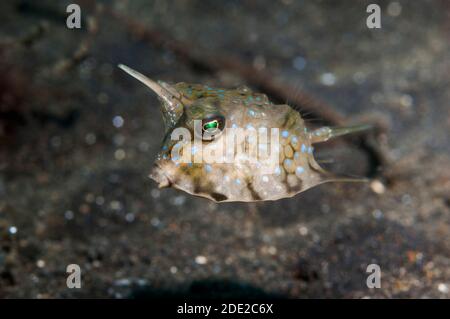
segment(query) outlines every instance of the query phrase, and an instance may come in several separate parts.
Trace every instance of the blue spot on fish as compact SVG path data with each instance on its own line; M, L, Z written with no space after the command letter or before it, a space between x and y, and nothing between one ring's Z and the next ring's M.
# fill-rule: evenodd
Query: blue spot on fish
M289 136L289 132L285 130L283 131L282 132L282 137L287 138Z
M212 173L212 169L211 165L207 164L206 163L205 168L206 172L210 173L211 171Z
M307 151L307 148L303 143L301 147L301 152L304 153Z
M296 174L302 174L304 172L304 168L301 166L297 166L296 169Z
M290 166L292 163L293 162L289 159L285 159L284 161L284 165L286 166Z
M281 168L278 166L277 166L274 171L274 172L276 175L280 175L281 173Z

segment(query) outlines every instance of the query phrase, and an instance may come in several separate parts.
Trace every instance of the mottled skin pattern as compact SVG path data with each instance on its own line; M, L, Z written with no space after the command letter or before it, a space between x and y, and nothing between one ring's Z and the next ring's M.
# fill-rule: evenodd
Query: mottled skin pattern
M161 97L161 93L151 87L160 96L166 131L161 150L157 156L150 176L162 187L173 187L192 194L220 202L231 201L254 201L275 200L292 196L321 183L339 179L322 169L314 158L312 143L324 141L332 137L363 129L363 126L334 129L326 127L312 132L307 129L299 113L287 105L275 105L270 102L266 95L252 92L247 86L229 90L210 87L206 85L179 83L171 86L159 81L160 86L167 89L165 99ZM182 127L189 129L194 140L194 120L202 120L221 115L225 120L224 128L239 128L249 129L262 127L279 129L279 164L271 174L261 174L258 168L258 164L241 162L231 163L180 163L171 159L172 149L177 141L171 140L171 133L175 128ZM141 81L151 81L135 71L124 66L120 67ZM201 142L205 144L223 143L225 133L210 140ZM188 151L195 153L191 147Z

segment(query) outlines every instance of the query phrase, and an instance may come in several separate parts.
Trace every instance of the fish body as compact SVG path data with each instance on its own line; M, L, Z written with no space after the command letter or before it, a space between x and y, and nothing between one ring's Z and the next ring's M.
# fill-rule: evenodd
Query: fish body
M244 202L271 200L291 197L323 182L355 179L339 178L321 168L314 157L313 144L327 140L332 137L366 129L365 125L339 128L325 127L310 131L299 113L288 105L276 105L270 102L265 94L257 93L244 86L234 89L215 88L199 84L179 83L172 85L162 82L155 82L141 74L123 65L119 67L151 88L160 97L165 129L165 134L160 152L158 153L150 175L161 187L173 187L194 195L207 198L217 202L239 201Z

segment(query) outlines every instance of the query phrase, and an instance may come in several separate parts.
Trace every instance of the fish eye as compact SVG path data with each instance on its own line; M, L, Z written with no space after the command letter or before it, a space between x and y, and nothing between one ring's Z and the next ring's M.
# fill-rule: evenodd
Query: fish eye
M214 131L218 128L219 124L217 120L213 120L208 122L203 125L203 130L206 131Z
M202 123L202 128L204 139L210 139L214 136L216 136L220 134L223 130L225 126L225 120L223 116L216 115L218 116L211 117L203 120Z

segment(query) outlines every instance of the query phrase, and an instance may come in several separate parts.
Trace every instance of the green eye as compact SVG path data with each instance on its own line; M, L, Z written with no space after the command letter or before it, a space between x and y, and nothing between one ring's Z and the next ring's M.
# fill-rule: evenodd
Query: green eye
M219 126L219 124L217 120L213 120L213 121L208 122L203 125L203 130L205 131L214 130L218 128Z
M203 119L201 128L202 132L195 132L205 141L210 141L214 139L220 135L224 129L225 127L225 120L224 116L218 114L214 114L216 115L213 115ZM200 127L197 129L200 130Z

